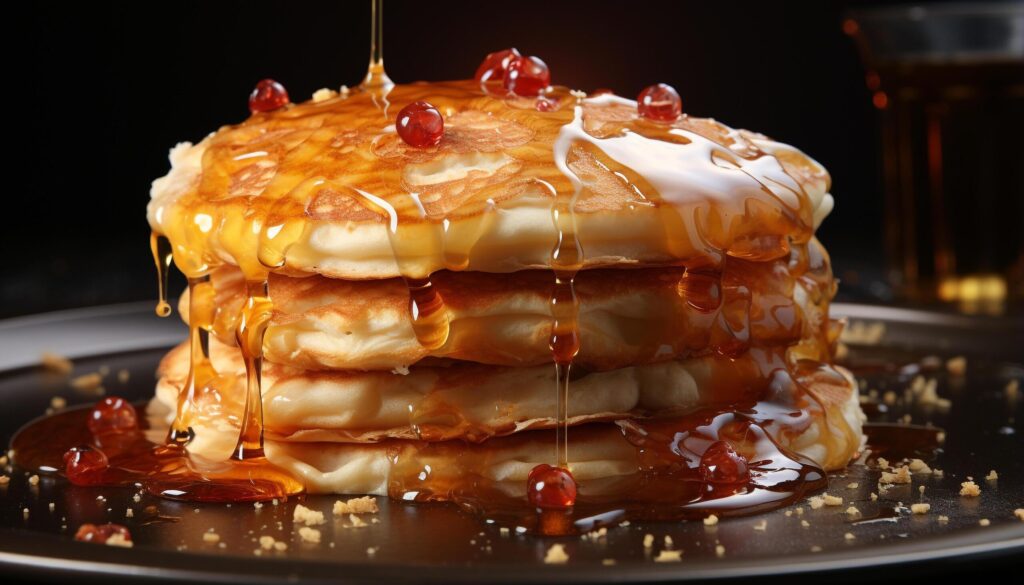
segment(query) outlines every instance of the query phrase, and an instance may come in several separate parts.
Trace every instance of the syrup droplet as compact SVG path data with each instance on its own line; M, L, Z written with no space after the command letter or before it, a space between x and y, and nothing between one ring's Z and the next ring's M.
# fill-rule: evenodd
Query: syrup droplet
M638 111L641 116L651 120L669 122L676 120L681 115L682 109L681 98L674 88L666 84L659 83L647 87L638 95L637 102Z
M749 479L749 473L747 460L743 456L736 452L728 442L721 440L713 442L701 457L700 467L701 475L707 483L726 484L733 484L745 482Z
M478 81L482 83L490 81L504 81L509 65L512 60L522 57L516 48L510 48L488 54L478 68L474 77Z
M66 476L73 485L84 486L100 485L105 481L104 473L109 467L108 457L101 450L87 446L80 446L69 449L64 455Z
M540 58L529 56L520 56L509 63L504 80L504 86L506 90L517 95L529 97L537 96L550 85L551 76L548 66Z
M119 535L124 541L131 542L132 538L129 529L122 525L111 523L97 525L93 524L84 524L80 526L74 537L76 541L89 542L103 544L107 542L112 536Z
M87 424L90 431L97 436L113 433L131 432L138 429L138 420L136 412L133 406L122 398L115 396L108 396L99 401L90 412Z
M566 509L572 507L575 503L577 495L577 487L576 482L570 471L566 469L545 464L539 464L532 469L528 477L528 497L531 504L538 508L545 509Z
M259 81L249 97L249 106L250 112L254 114L268 112L278 109L288 104L290 100L287 92L283 85L270 78Z
M396 120L396 129L399 136L409 145L418 148L423 148L437 145L441 140L444 134L444 119L438 110L430 103L423 101L418 101L405 106L399 113Z

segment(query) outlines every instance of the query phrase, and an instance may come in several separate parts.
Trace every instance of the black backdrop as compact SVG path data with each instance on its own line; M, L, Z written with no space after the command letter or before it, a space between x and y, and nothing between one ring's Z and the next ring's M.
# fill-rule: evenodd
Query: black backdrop
M0 315L6 316L67 307L151 298L156 292L144 212L150 181L167 171L166 151L178 141L198 139L223 124L241 121L247 114L246 98L255 81L270 76L284 83L295 101L307 99L316 88L357 83L366 69L369 29L369 0L345 2L222 2L32 3L28 19L7 23L19 37L7 49L7 97L16 96L20 104L7 111L8 141L19 149L8 169L10 201L3 213L2 246L7 258L0 286ZM390 76L398 82L470 77L486 52L511 46L546 59L556 83L582 89L609 87L631 98L645 85L663 80L679 89L686 111L756 130L799 146L831 169L838 206L819 234L833 252L837 273L879 266L881 259L881 200L875 142L875 115L863 82L864 72L853 44L839 28L850 2L596 1L433 2L390 0L386 6L385 57Z

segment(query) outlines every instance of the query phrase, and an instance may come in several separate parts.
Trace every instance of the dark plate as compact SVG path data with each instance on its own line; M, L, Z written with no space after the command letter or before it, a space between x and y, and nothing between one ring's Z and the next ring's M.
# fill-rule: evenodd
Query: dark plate
M832 477L829 493L844 497L844 505L796 513L796 506L756 516L727 520L712 528L696 523L633 525L611 529L603 539L545 538L503 533L449 506L383 503L378 523L362 528L349 528L347 519L334 520L329 512L335 497L308 497L303 504L327 512L321 545L302 544L291 522L293 502L263 507L183 504L146 497L136 504L127 490L74 488L57 476L46 476L34 487L21 469L5 470L12 480L0 493L0 570L44 580L186 580L247 583L282 582L480 582L499 583L654 582L761 576L843 579L963 570L979 559L1010 564L1024 555L1024 523L1014 518L1013 509L1024 507L1024 461L1020 428L1024 399L1014 399L1004 390L1010 379L1024 379L1021 321L972 319L887 308L837 304L834 313L886 324L882 345L853 348L850 360L870 388L903 394L914 373L900 366L917 363L924 355L968 357L967 377L950 376L943 367L926 374L937 379L939 395L953 400L949 410L901 402L871 416L875 421L895 421L909 413L914 423L931 423L945 429L946 441L928 463L945 471L944 476L915 476L913 485L893 487L873 502L869 493L877 491L878 472L860 464ZM5 444L19 426L45 411L54 395L65 397L70 405L94 401L35 366L43 349L74 357L77 374L109 368L107 392L142 401L152 395L154 367L165 349L185 336L177 321L156 319L150 306L128 305L0 322L0 438ZM126 549L74 542L71 536L81 523L113 521L129 525L137 546ZM681 563L653 563L668 535L683 554ZM563 566L543 564L544 552L555 542L564 544L571 560ZM287 551L254 553L263 534L288 543ZM982 488L981 498L962 498L957 493L968 475ZM912 515L900 507L921 501L932 505L928 515ZM213 527L224 546L204 543L201 535ZM862 513L855 523L844 511L852 503ZM651 550L642 546L646 533L656 537ZM132 374L125 384L116 379L123 368ZM984 480L990 469L998 470L998 481ZM716 543L725 547L724 557L716 556ZM135 517L124 518L129 505ZM158 514L144 512L153 504Z

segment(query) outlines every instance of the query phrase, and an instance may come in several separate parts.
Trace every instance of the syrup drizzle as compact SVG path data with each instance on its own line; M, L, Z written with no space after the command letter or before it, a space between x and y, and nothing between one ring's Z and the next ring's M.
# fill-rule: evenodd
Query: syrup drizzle
M218 375L210 362L209 327L213 320L215 298L213 287L208 276L188 278L189 304L189 327L190 365L188 377L179 395L174 419L168 431L168 442L184 445L191 441L195 434L192 426L198 393Z
M166 237L153 231L150 238L150 246L156 267L158 282L158 302L155 308L156 314L161 317L166 317L170 315L172 310L167 298L167 291L169 279L169 269L173 257L170 240Z
M551 267L554 273L554 286L551 299L551 309L553 320L550 342L556 375L556 466L569 470L568 449L568 408L570 377L573 360L579 352L581 344L578 320L579 304L574 285L575 276L582 264L584 251L576 235L574 208L577 193L567 194L556 194L552 206L552 217L558 233L558 240L552 252Z
M370 56L367 73L361 85L364 90L388 90L395 85L384 70L383 49L383 0L371 0L371 39Z

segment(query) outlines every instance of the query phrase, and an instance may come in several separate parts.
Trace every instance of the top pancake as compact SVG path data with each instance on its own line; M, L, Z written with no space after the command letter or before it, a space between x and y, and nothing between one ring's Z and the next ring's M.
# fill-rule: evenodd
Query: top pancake
M171 173L153 183L148 215L153 230L171 239L177 265L189 276L199 276L222 264L238 265L249 279L263 279L268 272L315 273L346 279L421 277L441 269L505 272L548 267L559 235L552 213L558 200L570 214L584 256L583 267L686 265L717 264L727 255L765 261L785 255L791 242L806 242L832 205L828 175L819 164L792 147L706 119L683 116L673 123L653 122L637 116L635 102L607 95L589 98L556 86L545 96L555 107L539 112L536 99L491 95L475 81L397 85L386 94L356 91L321 101L293 105L222 128L195 145L183 143L171 152ZM416 100L429 101L445 115L445 135L438 146L411 148L398 137L393 125L399 109Z

